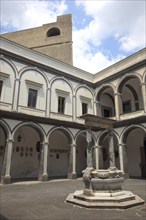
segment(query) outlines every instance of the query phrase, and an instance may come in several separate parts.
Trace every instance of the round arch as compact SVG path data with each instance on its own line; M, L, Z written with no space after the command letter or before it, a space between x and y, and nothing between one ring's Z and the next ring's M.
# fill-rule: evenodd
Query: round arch
M72 160L72 156L73 140L73 136L69 129L65 128L62 126L60 127L54 127L48 132L47 136L49 145L48 152L48 165L47 163L48 176L49 178L54 177L68 177L70 171L71 173L72 171L69 165Z
M81 85L77 85L75 89L75 95L76 95L78 90L81 88L85 88L89 91L91 91L89 92L93 95L91 96L94 97L94 91L89 87L85 84Z
M38 179L39 173L39 169L42 151L41 150L41 143L43 143L46 139L46 135L44 131L41 126L32 122L22 122L18 124L17 124L12 131L12 137L14 141L13 144L12 160L11 167L11 175L12 179Z
M47 37L51 37L60 35L60 29L57 27L53 27L49 29L46 34Z
M38 132L39 136L41 140L41 141L45 141L46 137L46 136L45 132L41 126L32 122L24 122L20 123L14 127L14 129L12 131L12 137L14 137L15 133L19 128L29 126L27 127L31 127Z
M120 139L121 143L126 146L126 150L124 154L124 161L125 161L124 165L126 173L131 177L138 177L138 178L142 177L146 177L146 147L145 143L146 133L146 127L145 127L142 125L132 125L130 126L129 126L122 131Z
M138 83L142 83L142 79L140 75L137 73L131 73L129 74L125 74L119 81L116 88L116 93L121 93L122 92L122 88L127 81L133 78L135 78L140 82Z
M103 131L99 134L97 138L98 139L97 144L98 147L99 145L99 165L100 169L108 169L110 167L109 152L109 144L108 139L109 133L106 129L105 131ZM114 151L115 165L119 170L120 168L120 162L119 145L119 136L116 131L113 130L113 143Z
M60 131L63 132L63 133L66 137L70 146L71 145L73 144L73 138L74 140L73 135L70 130L62 126L59 127L54 127L51 129L50 130L47 134L47 139L49 140L51 134L56 131Z
M146 128L142 125L130 125L129 127L125 128L122 132L120 136L120 139L121 143L126 144L126 140L128 136L131 131L137 128L139 128L143 130L145 131L143 132L146 132Z
M0 56L0 59L6 62L12 69L14 73L15 78L17 78L18 74L18 71L14 63L3 56Z
M23 74L27 71L31 71L32 70L38 72L44 79L46 83L48 89L49 87L49 81L45 74L36 67L26 67L22 68L19 72L19 78L21 79Z
M53 77L50 82L50 88L52 88L52 84L56 81L58 80L62 80L66 82L69 86L71 89L73 95L73 91L74 91L72 83L69 81L64 77Z
M110 84L104 84L100 87L96 93L96 95L95 96L97 101L101 100L100 99L100 97L104 90L109 89L107 88L111 88L114 94L115 92L115 88L112 84L108 83Z

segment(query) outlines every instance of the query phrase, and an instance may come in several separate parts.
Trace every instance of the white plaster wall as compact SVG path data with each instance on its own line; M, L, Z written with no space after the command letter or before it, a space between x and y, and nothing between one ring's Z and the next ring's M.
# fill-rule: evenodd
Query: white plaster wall
M0 69L3 74L3 72L9 75L8 77L4 78L0 76L0 79L3 80L3 85L1 97L1 101L7 103L12 104L13 96L14 86L14 82L15 76L14 71L10 65L6 62L5 61L0 59Z
M49 143L48 158L48 177L63 176L67 176L68 162L68 152L69 148L68 146L68 142L65 136L62 132L58 131L54 131L51 135L49 139ZM57 153L59 156L59 158L57 158Z
M28 103L28 92L29 88L36 89L38 90L37 101L36 105L36 109L38 109L45 110L46 106L46 88L47 88L45 79L43 77L38 71L32 70L26 70L28 71L24 72L21 78L20 90L19 101L19 105L27 107ZM38 87L30 85L26 83L26 80L32 81L38 83L43 85L39 87ZM35 115L35 112L34 113Z
M141 170L140 165L141 161L140 152L140 146L143 146L144 136L144 131L140 129L136 129L132 131L131 132L128 136L127 141L127 149L128 159L128 163L129 175L132 176L137 177L141 177Z
M82 171L86 168L87 164L86 155L86 149L87 145L86 138L84 135L79 135L78 139L77 137L76 150L76 172L78 176L81 176L82 175Z
M12 156L11 171L12 178L23 178L27 177L32 178L37 178L38 174L38 168L39 162L38 157L38 153L36 150L36 145L37 141L40 141L40 139L36 131L32 128L27 126L28 127L22 127L20 131L20 129L16 131L16 133L14 137L14 144ZM17 141L17 137L20 134L22 137L21 143ZM19 148L19 151L17 151L17 148ZM31 149L32 147L32 151Z
M2 166L4 157L5 147L5 143L6 145L5 140L5 135L3 130L1 126L0 128L0 177L1 179Z
M76 95L76 109L77 115L75 116L80 117L82 114L82 102L84 102L88 104L88 114L93 114L93 98L92 94L89 89L86 88L86 87L82 87L78 89Z
M58 113L58 96L65 97L65 113L66 115L70 115L71 117L72 113L72 94L73 96L72 91L70 86L65 80L59 79L57 80L56 80L52 83L51 92L51 101L50 106L51 104L51 112ZM59 89L60 91L60 92L58 91ZM62 92L64 91L65 93Z

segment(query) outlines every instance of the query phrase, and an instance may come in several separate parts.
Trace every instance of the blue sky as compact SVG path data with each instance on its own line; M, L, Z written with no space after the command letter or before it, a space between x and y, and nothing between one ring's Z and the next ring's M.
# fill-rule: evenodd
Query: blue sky
M146 4L146 0L72 0L5 0L1 0L1 23L0 27L1 33L11 32L24 29L40 26L46 23L56 22L56 16L69 13L72 14L73 28L73 60L74 66L90 72L95 73L130 55L146 46L145 37L146 39L146 26L145 22L146 18L146 14L145 10Z

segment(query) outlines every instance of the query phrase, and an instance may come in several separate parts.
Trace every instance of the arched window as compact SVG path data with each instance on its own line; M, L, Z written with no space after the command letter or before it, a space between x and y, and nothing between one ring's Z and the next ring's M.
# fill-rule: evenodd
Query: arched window
M47 31L47 37L57 36L60 35L60 29L56 27L54 27L50 29Z

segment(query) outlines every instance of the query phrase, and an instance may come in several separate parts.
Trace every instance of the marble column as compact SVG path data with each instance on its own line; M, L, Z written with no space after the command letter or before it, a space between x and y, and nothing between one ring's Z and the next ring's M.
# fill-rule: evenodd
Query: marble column
M73 121L76 121L76 96L74 94L72 97L72 109Z
M123 153L120 160L121 162L122 158L123 155L123 162L124 163L120 162L121 169L123 165L123 171L125 175L125 178L128 178L129 177L128 170L128 158L127 149L127 145L125 144L119 144L119 150L121 148Z
M18 99L19 95L18 97L19 92L20 80L21 79L15 79L15 83L14 94L13 100L12 111L17 111L18 109Z
M50 117L50 105L51 107L50 99L51 101L50 97L51 91L50 93L50 88L47 88L46 97L46 117Z
M69 146L69 151L68 155L69 159L68 168L68 179L76 179L77 175L76 174L76 146L77 145L73 144Z
M110 169L113 169L117 166L115 166L115 161L114 146L113 133L111 130L108 137L109 150L109 154L110 164Z
M86 135L87 147L87 166L88 168L92 168L93 167L92 152L92 140L91 133L91 129L87 129L86 131Z
M124 168L123 155L123 145L121 144L119 144L119 152L120 166L120 171L121 169L124 173Z
M48 142L44 142L42 143L41 144L41 149L40 158L39 169L39 173L38 177L39 175L38 179L42 181L47 181L48 179L47 169L48 155Z
M13 146L13 141L14 143L13 139L10 139L6 141L6 146L4 158L2 172L2 183L8 184L6 183L11 183L11 177L10 173L11 165L12 156Z
M95 165L95 169L98 170L99 168L99 146L94 146L95 150L95 160L96 164Z
M142 88L142 93L143 99L144 111L146 114L146 83L143 83L141 84Z
M121 94L119 93L115 93L115 115L117 120L121 119L120 118L120 98Z
M96 101L96 106L97 112L97 116L102 116L101 107L101 103L98 101Z

